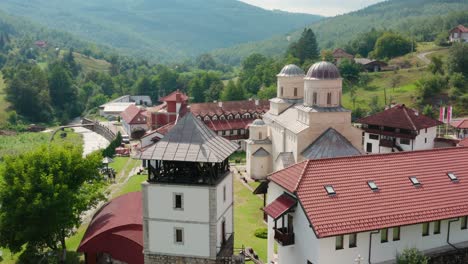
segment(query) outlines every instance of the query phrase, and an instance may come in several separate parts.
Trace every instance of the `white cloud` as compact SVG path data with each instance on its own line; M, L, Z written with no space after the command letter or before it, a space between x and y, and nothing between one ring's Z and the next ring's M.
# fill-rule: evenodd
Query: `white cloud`
M267 9L278 9L293 12L297 12L317 14L328 16L332 16L349 12L360 9L367 6L384 1L382 0L286 0L241 0L241 1Z

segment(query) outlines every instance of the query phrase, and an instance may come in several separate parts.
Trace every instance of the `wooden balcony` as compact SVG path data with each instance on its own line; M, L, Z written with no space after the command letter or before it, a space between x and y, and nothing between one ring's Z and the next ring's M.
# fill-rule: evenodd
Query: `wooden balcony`
M273 230L275 231L274 239L275 237L275 239L280 245L285 246L293 245L295 243L294 238L294 234L293 232L289 233L288 232L287 228L277 228Z
M385 147L391 148L395 147L395 145L393 141L392 140L384 139L380 139L380 146Z

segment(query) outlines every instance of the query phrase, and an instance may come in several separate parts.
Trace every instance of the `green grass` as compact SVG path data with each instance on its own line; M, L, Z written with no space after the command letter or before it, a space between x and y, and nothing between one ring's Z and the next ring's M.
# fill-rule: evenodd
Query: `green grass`
M85 233L88 226L88 224L80 226L74 235L70 237L66 240L66 244L67 250L74 251L76 251Z
M246 161L246 153L243 151L239 152L236 152L229 157L229 162L235 163L234 162L237 160L241 160L242 163L245 163Z
M244 186L238 180L234 180L234 189L235 193L234 195L235 199L234 218L235 248L248 247L252 247L257 253L261 260L266 261L267 257L267 239L262 239L255 237L255 230L266 227L263 221L263 214L260 208L263 207L263 201L254 195Z
M141 191L141 183L147 180L148 176L145 174L143 175L135 175L130 178L127 183L123 186L119 192L114 195L114 197L117 197L128 193L133 192Z

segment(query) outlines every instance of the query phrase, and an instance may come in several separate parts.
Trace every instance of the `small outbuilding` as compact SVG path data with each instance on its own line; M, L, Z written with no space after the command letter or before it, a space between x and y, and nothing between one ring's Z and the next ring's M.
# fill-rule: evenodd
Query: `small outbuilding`
M354 59L356 63L362 65L363 69L369 72L377 72L382 71L383 68L388 66L388 64L386 62L377 60L373 60L366 58L356 58Z
M85 263L89 264L104 263L110 263L109 261L116 263L122 262L136 264L144 264L143 250L142 211L142 196L141 192L133 192L118 197L105 204L101 209L97 211L87 229L77 251L85 254Z
M468 28L463 25L458 25L458 26L454 28L449 31L449 40L451 43L456 42L468 42Z

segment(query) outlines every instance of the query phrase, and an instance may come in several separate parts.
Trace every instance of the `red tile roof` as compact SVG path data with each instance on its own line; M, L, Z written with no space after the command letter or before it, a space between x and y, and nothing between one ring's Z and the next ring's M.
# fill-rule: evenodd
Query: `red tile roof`
M468 215L468 147L453 148L361 156L306 161L272 174L269 179L297 196L318 238L368 231L390 227L408 225L463 216ZM336 191L336 195L329 196L325 190L324 185L332 185ZM414 187L408 178L415 175L421 183L421 187ZM454 172L458 178L460 182L451 182L446 172ZM380 190L374 192L367 185L367 181L374 181Z
M379 113L360 119L356 122L358 123L371 125L384 126L388 127L404 129L416 131L422 129L442 125L443 123L439 121L423 115L422 114L418 114L412 109L408 108L404 105L398 105Z
M213 121L213 120L208 121L204 121L207 126L214 131L232 130L243 129L247 129L247 126L252 123L255 119L256 118L252 118L248 119L243 119L217 120Z
M468 129L468 119L462 119L464 120L459 120L451 122L450 125L458 129Z
M188 101L189 98L188 97L186 94L178 90L175 91L168 95L159 99L160 102L177 102Z
M134 105L130 105L130 106L126 108L124 112L121 113L122 119L128 124L146 124L146 110L140 108ZM139 122L137 117L141 117L140 121ZM141 119L144 117L145 117L145 119Z
M468 28L463 25L458 25L458 26L454 28L449 32L452 32L456 30L458 30L460 32L464 33L468 33Z
M242 101L229 101L217 103L198 103L190 104L190 111L196 116L203 116L223 115L232 114L234 115L238 113L242 114L247 112L252 113L264 113L268 111L270 105L268 100L259 100L257 106L255 100L244 100Z
M271 217L276 220L287 212L293 207L297 204L297 200L289 195L285 194L282 195L278 197L278 198L263 209L265 213L269 215Z
M468 147L468 138L466 138L462 140L458 143L459 146L464 147Z

